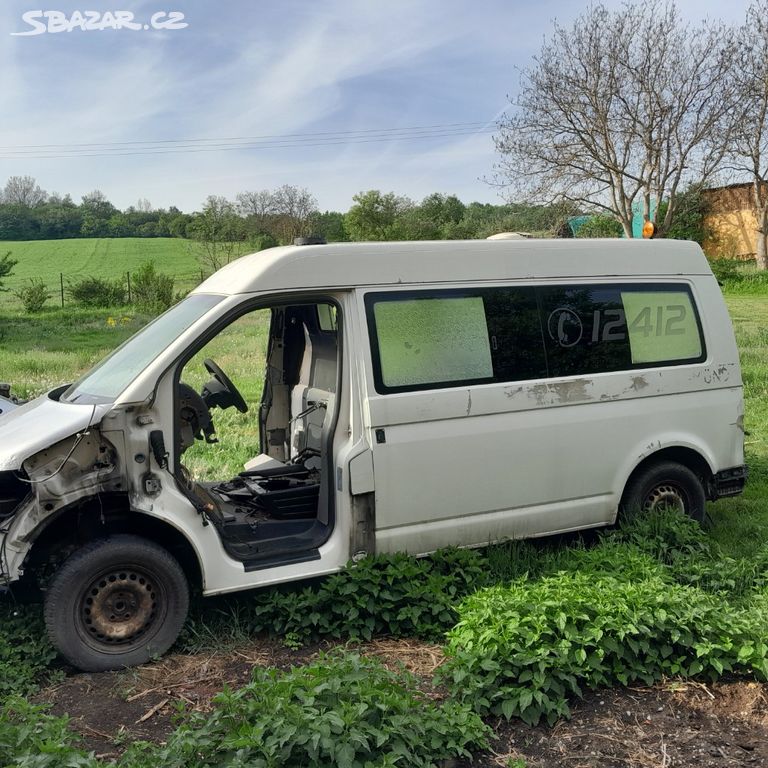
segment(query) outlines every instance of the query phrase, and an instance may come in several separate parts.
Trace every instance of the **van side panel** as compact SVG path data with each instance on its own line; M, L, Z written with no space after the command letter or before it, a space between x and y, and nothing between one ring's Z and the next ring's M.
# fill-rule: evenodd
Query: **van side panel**
M367 417L373 449L378 550L423 553L448 545L480 545L503 538L532 536L612 523L629 474L643 459L666 447L687 447L697 452L713 472L743 464L743 400L738 356L727 311L715 279L706 277L691 281L706 344L706 358L697 363L519 382L485 384L378 395L369 371Z

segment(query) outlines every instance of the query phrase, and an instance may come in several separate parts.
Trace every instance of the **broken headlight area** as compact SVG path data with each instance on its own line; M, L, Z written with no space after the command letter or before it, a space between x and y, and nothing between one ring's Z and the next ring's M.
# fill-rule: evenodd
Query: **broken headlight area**
M30 492L30 484L23 472L17 471L2 471L0 474L0 522L13 516L16 511L22 502Z

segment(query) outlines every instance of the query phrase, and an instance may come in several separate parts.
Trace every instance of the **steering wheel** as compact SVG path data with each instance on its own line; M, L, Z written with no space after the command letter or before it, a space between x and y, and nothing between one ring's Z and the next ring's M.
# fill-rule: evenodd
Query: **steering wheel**
M248 410L248 406L242 395L230 379L212 359L209 358L204 360L204 365L207 370L232 398L232 404L240 412L245 414Z

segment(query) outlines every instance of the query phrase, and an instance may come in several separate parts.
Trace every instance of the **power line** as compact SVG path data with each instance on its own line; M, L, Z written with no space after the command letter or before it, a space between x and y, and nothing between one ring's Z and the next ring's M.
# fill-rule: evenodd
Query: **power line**
M62 149L84 147L89 148L143 145L188 144L211 142L232 142L239 141L250 142L275 139L281 140L305 138L309 140L321 137L365 136L367 134L378 134L420 132L436 130L481 128L487 125L489 121L474 121L420 126L412 126L321 132L310 132L287 134L271 134L251 136L220 137L156 140L147 140L120 142L97 142L29 145L0 145L0 150L45 149Z
M385 143L489 134L495 132L490 127L469 130L447 129L400 134L375 135L370 137L358 136L351 136L344 138L337 135L314 140L308 137L302 139L238 143L227 143L200 145L150 146L140 149L132 149L122 146L112 148L100 149L100 144L88 149L54 150L1 150L0 159L44 159L94 157L117 157L141 155L157 155L235 151L244 151L332 146L377 143Z

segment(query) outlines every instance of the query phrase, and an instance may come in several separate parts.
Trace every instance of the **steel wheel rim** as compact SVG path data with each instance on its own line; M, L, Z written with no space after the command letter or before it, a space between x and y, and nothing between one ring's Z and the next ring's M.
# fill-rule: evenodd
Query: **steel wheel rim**
M658 484L648 494L642 506L643 511L656 511L662 509L674 509L683 513L687 512L688 506L687 496L681 488L675 484L667 482Z
M134 566L109 568L90 581L77 606L77 622L79 633L90 646L103 652L124 652L140 645L159 623L159 619L165 609L164 589L158 579L146 569Z

